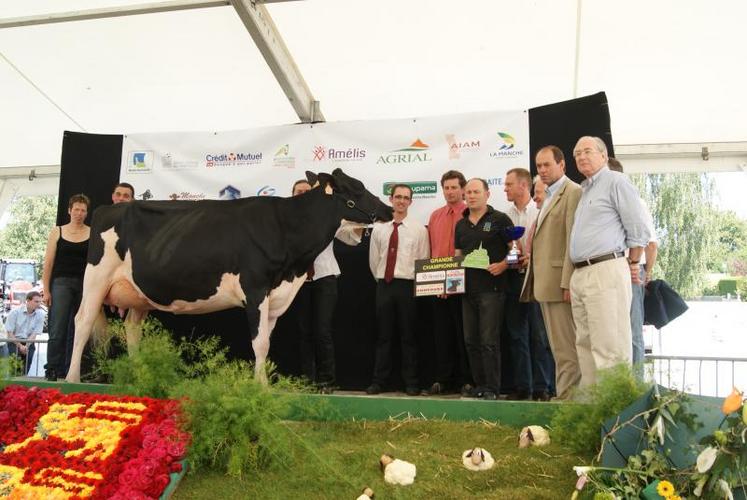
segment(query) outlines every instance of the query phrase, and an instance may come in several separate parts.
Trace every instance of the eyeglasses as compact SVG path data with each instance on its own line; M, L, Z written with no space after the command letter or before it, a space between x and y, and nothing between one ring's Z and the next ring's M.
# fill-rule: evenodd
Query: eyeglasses
M411 199L410 196L404 195L395 195L391 197L396 200L403 200L408 201Z
M582 156L590 156L595 153L598 153L598 151L594 149L590 148L586 148L581 150L577 150L573 152L573 156L574 158L578 158Z

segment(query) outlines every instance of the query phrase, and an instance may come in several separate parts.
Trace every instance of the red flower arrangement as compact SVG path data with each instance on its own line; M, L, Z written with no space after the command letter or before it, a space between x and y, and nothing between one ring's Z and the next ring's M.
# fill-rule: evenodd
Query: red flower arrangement
M0 495L12 498L107 498L124 500L158 498L170 482L169 473L181 471L181 461L184 457L191 437L179 427L180 409L176 401L79 393L64 395L58 390L9 386L0 393Z

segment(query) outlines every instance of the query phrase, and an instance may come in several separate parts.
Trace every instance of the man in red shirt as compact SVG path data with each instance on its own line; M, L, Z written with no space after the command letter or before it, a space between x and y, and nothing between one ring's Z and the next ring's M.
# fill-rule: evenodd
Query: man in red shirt
M433 309L434 329L434 340L436 352L436 380L428 390L429 394L440 394L457 391L460 386L469 392L471 381L471 374L465 350L462 322L461 305L461 297L457 295L434 297ZM446 205L436 210L431 214L428 226L431 251L431 258L455 256L454 231L457 222L462 218L466 205L463 199L466 180L462 173L450 169L441 177L441 186Z

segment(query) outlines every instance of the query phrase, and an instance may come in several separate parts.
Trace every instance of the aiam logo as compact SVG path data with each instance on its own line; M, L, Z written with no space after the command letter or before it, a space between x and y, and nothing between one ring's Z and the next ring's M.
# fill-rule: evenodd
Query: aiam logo
M402 164L431 161L432 159L429 153L429 145L425 144L418 137L410 146L392 151L379 157L376 163L379 164Z
M130 160L127 169L128 173L150 173L152 170L154 156L152 151L139 151L130 153Z
M277 191L275 187L267 185L265 185L258 189L256 194L258 195L256 196L275 196L275 195Z
M392 187L397 184L403 184L409 186L412 190L413 198L430 198L435 196L438 191L438 183L435 181L410 181L394 182L390 181L383 184L383 194L387 197L391 195Z
M480 150L480 140L475 140L459 141L454 134L446 134L445 137L449 147L449 159L459 159L462 152L474 152Z
M499 137L499 146L498 151L491 152L490 157L500 158L523 156L524 151L519 149L515 149L516 141L514 137L508 133L500 131L496 133Z

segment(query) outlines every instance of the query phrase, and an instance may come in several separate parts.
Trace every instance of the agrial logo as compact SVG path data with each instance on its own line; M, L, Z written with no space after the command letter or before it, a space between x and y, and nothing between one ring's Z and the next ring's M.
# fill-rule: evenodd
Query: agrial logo
M127 169L128 173L150 173L152 170L154 156L152 151L138 151L130 153L129 163Z
M429 146L423 142L418 138L410 146L403 148L394 150L386 154L381 155L376 162L378 164L405 164L431 161L432 159L429 153Z
M497 134L499 138L498 141L498 150L490 153L490 156L496 158L501 158L522 156L525 152L520 149L516 149L516 139L511 135L509 133L498 131Z
M461 141L456 138L455 134L446 134L445 137L449 147L449 159L459 159L462 152L474 152L480 149L480 140L471 140Z

